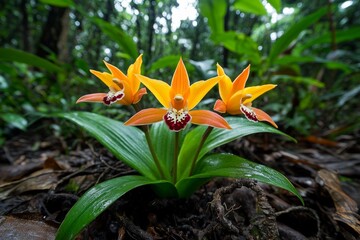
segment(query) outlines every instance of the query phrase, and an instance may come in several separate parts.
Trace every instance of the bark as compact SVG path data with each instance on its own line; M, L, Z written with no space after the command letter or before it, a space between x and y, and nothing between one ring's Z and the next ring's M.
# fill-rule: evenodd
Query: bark
M64 17L68 12L67 8L51 7L51 8L48 14L46 22L43 28L41 36L38 43L36 52L38 56L46 58L49 54L53 53L58 55L60 50L59 45L61 35L64 29L63 22Z
M26 7L27 0L22 0L20 4L20 11L22 15L22 33L23 49L26 51L31 52L30 45L30 38L29 23L28 18L27 5Z
M155 8L156 4L156 0L149 0L149 14L148 31L148 43L147 54L147 58L150 59L152 58L152 48L153 44L154 28L155 21L156 15L156 10Z

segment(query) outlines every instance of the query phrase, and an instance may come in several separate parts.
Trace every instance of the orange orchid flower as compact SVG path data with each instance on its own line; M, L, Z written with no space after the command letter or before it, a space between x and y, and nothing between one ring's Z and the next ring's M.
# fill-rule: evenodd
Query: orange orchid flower
M159 121L164 120L170 130L179 131L185 128L188 123L212 126L213 127L229 129L231 128L224 118L219 115L218 114L208 110L192 110L211 89L214 86L218 83L222 76L215 77L204 81L198 81L190 86L190 83L186 69L182 59L180 59L173 76L171 86L164 81L152 79L141 75L136 75L140 82L144 84L154 95L163 106L165 108L152 108L141 110L129 119L125 124L131 126L152 124Z
M90 72L99 78L103 83L109 87L109 93L98 93L88 94L83 96L78 99L76 103L85 102L103 102L106 106L115 103L119 103L123 105L129 105L134 104L140 101L143 95L146 94L146 88L139 89L140 85L140 81L135 77L136 74L140 74L141 70L142 59L142 55L140 55L133 64L130 65L126 75L120 70L116 67L104 61L105 64L111 73L95 71L96 70L90 70Z
M217 70L218 76L224 76L219 83L219 91L221 100L217 100L214 106L214 110L221 113L228 113L232 115L235 115L243 113L247 119L254 122L263 121L268 122L277 128L276 124L268 114L261 110L257 108L252 107L252 103L255 99L263 94L268 91L276 87L276 85L272 84L268 84L259 86L245 87L246 82L248 78L250 71L250 65L232 82L230 78L226 75L222 67L217 63Z

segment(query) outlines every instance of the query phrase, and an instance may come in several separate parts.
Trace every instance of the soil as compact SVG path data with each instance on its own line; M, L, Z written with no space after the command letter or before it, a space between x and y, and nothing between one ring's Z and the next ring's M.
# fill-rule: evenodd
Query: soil
M289 192L269 185L246 179L214 179L202 187L188 199L159 199L152 191L151 187L141 187L131 191L117 201L86 228L76 239L236 239L359 239L360 231L359 205L360 201L360 132L342 136L333 141L312 136L300 139L298 143L287 142L279 136L259 134L241 139L216 150L222 152L230 152L278 170L288 177L304 198L305 206ZM87 189L100 182L114 177L136 173L115 158L92 138L81 136L59 136L47 130L47 123L42 122L39 128L24 132L14 132L2 147L0 153L0 239L54 239L56 230L70 208Z

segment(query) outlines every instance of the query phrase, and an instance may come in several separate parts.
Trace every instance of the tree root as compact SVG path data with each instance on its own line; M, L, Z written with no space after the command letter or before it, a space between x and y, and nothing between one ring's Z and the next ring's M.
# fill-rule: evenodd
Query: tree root
M236 181L229 186L220 188L214 193L213 200L210 204L212 209L216 214L218 219L220 220L221 226L231 233L236 235L243 234L246 239L254 239L253 232L258 240L258 236L261 239L279 239L279 234L276 221L276 217L272 208L268 202L266 196L264 192L255 180L241 179ZM227 212L221 199L227 194L232 194L237 188L245 187L252 190L256 195L257 204L258 212L250 220L250 224L247 226L236 226L227 216L230 212L236 209L231 209Z

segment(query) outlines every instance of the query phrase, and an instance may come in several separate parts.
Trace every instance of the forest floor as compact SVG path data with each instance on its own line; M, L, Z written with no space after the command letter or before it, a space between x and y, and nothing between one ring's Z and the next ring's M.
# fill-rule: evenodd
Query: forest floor
M300 138L298 143L287 142L279 136L259 134L244 138L229 144L217 151L231 152L258 163L264 164L281 172L288 177L304 198L305 206L290 192L268 185L249 180L216 179L208 183L187 199L158 199L149 187L141 187L128 193L113 204L79 235L76 239L243 239L360 239L360 219L359 215L360 197L360 132L352 134L339 137L334 142L314 137ZM87 189L95 184L114 177L136 173L115 158L93 139L81 137L81 140L69 137L55 136L40 128L17 134L8 140L0 149L0 239L54 239L57 228L70 208Z

